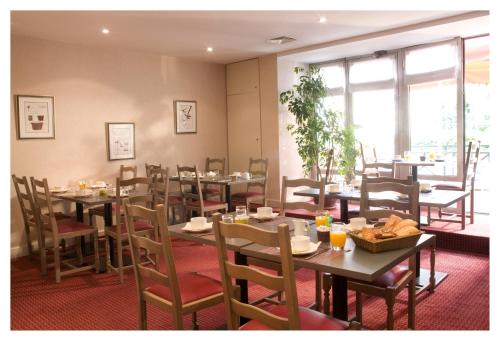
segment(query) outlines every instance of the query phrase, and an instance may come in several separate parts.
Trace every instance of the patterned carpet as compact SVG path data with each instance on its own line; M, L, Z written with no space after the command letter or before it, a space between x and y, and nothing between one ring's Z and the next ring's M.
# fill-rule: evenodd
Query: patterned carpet
M55 284L54 273L50 271L48 277L41 277L36 262L25 257L11 261L11 330L128 330L137 328L136 292L133 271L127 271L124 284L120 285L117 276L111 273L98 274L87 272L64 278L61 283ZM436 258L436 270L446 272L450 275L436 290L432 295L426 292L417 297L416 324L418 330L489 330L489 260L488 256L438 250ZM177 269L185 271L197 271L219 279L215 247L203 246L183 241L175 241L174 246ZM369 329L384 329L386 309L383 300L374 297L364 299L364 328ZM314 295L314 272L303 269L296 272L299 305L307 305L312 303ZM200 311L198 318L200 329L221 329L224 325L224 307L221 305ZM153 307L148 307L148 328L163 330L172 328L172 320L169 314ZM395 308L395 329L407 329L406 296L404 292L399 295ZM266 293L261 287L250 286L250 299L261 297ZM354 294L349 294L349 313L354 314ZM424 267L428 267L428 254L423 251L422 262ZM190 316L184 318L184 328L190 328Z

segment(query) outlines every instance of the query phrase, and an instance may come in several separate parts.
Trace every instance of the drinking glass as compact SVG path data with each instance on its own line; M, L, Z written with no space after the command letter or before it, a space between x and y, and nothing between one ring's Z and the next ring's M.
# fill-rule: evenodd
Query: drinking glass
M236 206L235 210L236 216L245 216L247 215L247 211L246 206Z
M411 152L409 151L404 151L404 158L406 161L410 161L411 159Z
M230 214L226 214L222 215L222 222L227 223L233 223L234 221L233 216Z
M342 230L342 225L336 224L335 224L331 227L330 232L330 241L331 247L333 251L342 251L345 245L347 236L346 232L343 228Z
M87 186L87 184L85 180L80 180L79 183L79 189L81 190L85 190Z
M317 227L320 226L326 226L326 220L329 213L328 211L320 210L316 212L315 220L315 224Z

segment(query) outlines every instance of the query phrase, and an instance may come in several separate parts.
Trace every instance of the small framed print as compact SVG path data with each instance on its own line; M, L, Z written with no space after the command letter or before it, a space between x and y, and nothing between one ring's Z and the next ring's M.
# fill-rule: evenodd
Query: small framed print
M108 158L109 161L116 160L135 159L135 123L106 123L107 146Z
M18 126L18 139L55 139L54 96L19 95L15 95L15 100L16 118Z
M192 101L176 100L174 103L175 120L175 124L176 134L197 133L197 105L196 101Z

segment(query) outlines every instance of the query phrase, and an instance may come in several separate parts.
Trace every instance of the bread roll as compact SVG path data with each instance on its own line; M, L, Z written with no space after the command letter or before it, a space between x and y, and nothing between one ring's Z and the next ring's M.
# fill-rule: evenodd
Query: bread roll
M405 226L411 226L415 227L419 224L417 222L411 219L405 219L401 221L395 226L396 230L397 230Z
M403 219L396 215L391 215L387 221L386 220L385 227L393 227L397 225L398 223L402 221L402 220Z
M413 226L403 226L405 227L401 227L398 231L395 232L397 236L408 236L417 234L421 231L420 230Z

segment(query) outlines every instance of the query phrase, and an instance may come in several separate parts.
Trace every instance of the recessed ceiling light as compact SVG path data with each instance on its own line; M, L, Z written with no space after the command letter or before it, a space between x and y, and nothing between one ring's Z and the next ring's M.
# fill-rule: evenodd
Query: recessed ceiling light
M207 47L206 51L210 53L214 51L213 47Z
M109 34L110 32L111 31L107 28L102 28L101 33L104 34Z
M319 19L319 23L326 23L327 20L326 17L320 17Z

